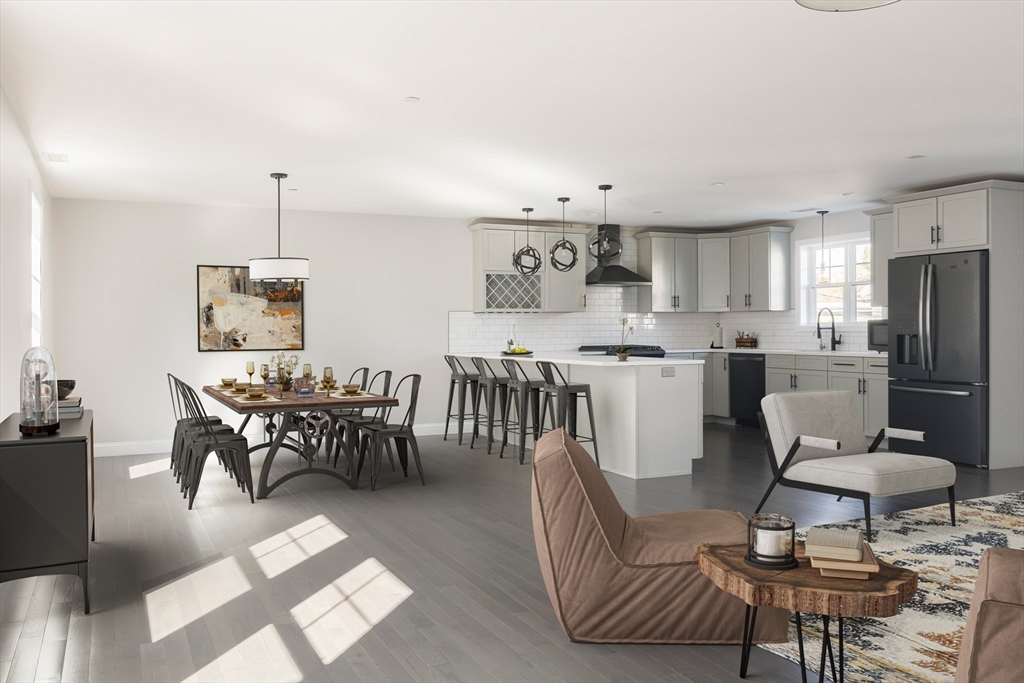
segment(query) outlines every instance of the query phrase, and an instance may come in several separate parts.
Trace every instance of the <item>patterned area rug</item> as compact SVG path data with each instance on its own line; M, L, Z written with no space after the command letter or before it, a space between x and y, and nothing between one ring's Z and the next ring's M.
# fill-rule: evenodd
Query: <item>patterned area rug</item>
M918 592L910 602L903 605L898 615L884 619L865 618L844 620L844 645L847 681L946 683L952 681L982 552L989 547L1024 548L1024 492L956 502L957 527L950 527L948 504L872 517L873 548L878 556L895 565L919 571ZM821 617L807 614L803 619L804 645L808 668L817 674L821 644ZM790 623L790 644L759 646L795 662L799 661L795 625ZM864 528L860 520L828 525L835 528ZM837 643L837 623L833 618L830 628L834 651ZM831 678L831 671L826 663L826 677ZM801 529L797 536L804 536L807 529Z

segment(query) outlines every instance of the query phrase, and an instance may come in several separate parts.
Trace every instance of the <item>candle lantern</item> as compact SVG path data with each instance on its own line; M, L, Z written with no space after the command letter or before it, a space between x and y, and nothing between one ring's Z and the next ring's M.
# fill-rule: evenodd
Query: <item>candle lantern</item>
M771 513L762 513L752 515L748 522L748 530L747 553L744 558L747 564L764 569L788 569L797 567L798 563L795 557L795 526L792 519L783 515Z
M57 381L54 363L51 355L44 347L33 347L26 352L22 362L20 392L20 432L25 435L51 435L59 431L59 423Z

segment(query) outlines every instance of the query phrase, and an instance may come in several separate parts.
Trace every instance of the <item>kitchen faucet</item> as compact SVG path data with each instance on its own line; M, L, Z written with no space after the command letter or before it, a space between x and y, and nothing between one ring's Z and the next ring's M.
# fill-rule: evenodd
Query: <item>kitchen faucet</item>
M825 351L825 344L821 341L822 337L822 327L820 323L820 319L823 312L827 311L831 319L831 326L827 328L831 330L831 351L835 353L837 345L842 343L840 334L838 340L836 337L836 331L834 315L830 308L826 307L819 310L817 317L816 335L819 340L819 351Z

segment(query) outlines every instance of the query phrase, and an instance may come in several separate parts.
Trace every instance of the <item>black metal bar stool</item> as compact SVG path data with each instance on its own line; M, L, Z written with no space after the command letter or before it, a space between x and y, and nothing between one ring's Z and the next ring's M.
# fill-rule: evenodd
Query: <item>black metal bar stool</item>
M479 389L479 382L480 376L476 373L468 372L459 358L452 355L445 355L444 357L452 372L450 383L445 429L443 440L447 439L449 424L452 419L457 419L459 431L458 444L462 445L463 433L463 427L466 413L465 408L467 394L466 390L469 386L472 402L475 404ZM458 409L456 413L452 413L452 402L457 388L458 398Z
M600 466L590 384L568 382L554 363L546 361L537 361L537 366L544 378L545 383L542 394L540 411L541 417L540 432L544 432L545 411L550 405L549 400L554 399L557 404L557 418L554 427L566 427L571 437L579 443L589 442L593 444L595 462ZM579 437L577 433L577 402L582 395L586 400L590 425L591 437Z
M472 357L472 361L479 373L480 379L480 387L474 402L473 415L474 426L469 449L473 448L481 426L486 427L487 453L491 453L494 440L494 426L503 427L506 420L506 407L510 377L496 374L487 360L481 357ZM485 414L481 416L480 409L481 402L485 403ZM500 409L500 418L496 421L496 414Z
M540 394L545 381L530 379L519 362L512 359L503 359L502 363L509 376L508 388L503 425L502 446L498 455L503 458L503 453L510 431L517 433L520 465L525 462L525 446L527 435L532 431L535 443L540 436ZM516 421L511 420L512 405L516 407ZM528 420L532 416L533 429L528 429Z

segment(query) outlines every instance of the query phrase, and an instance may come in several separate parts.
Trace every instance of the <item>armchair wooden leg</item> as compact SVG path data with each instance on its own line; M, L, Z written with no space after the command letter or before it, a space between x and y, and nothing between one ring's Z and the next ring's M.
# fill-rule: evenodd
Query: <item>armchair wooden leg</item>
M871 525L870 496L866 495L864 496L863 501L865 515L866 531L866 540L870 542L872 538L871 533Z
M949 504L950 510L951 525L955 527L956 526L955 513L955 500L954 485L950 485L948 489Z

